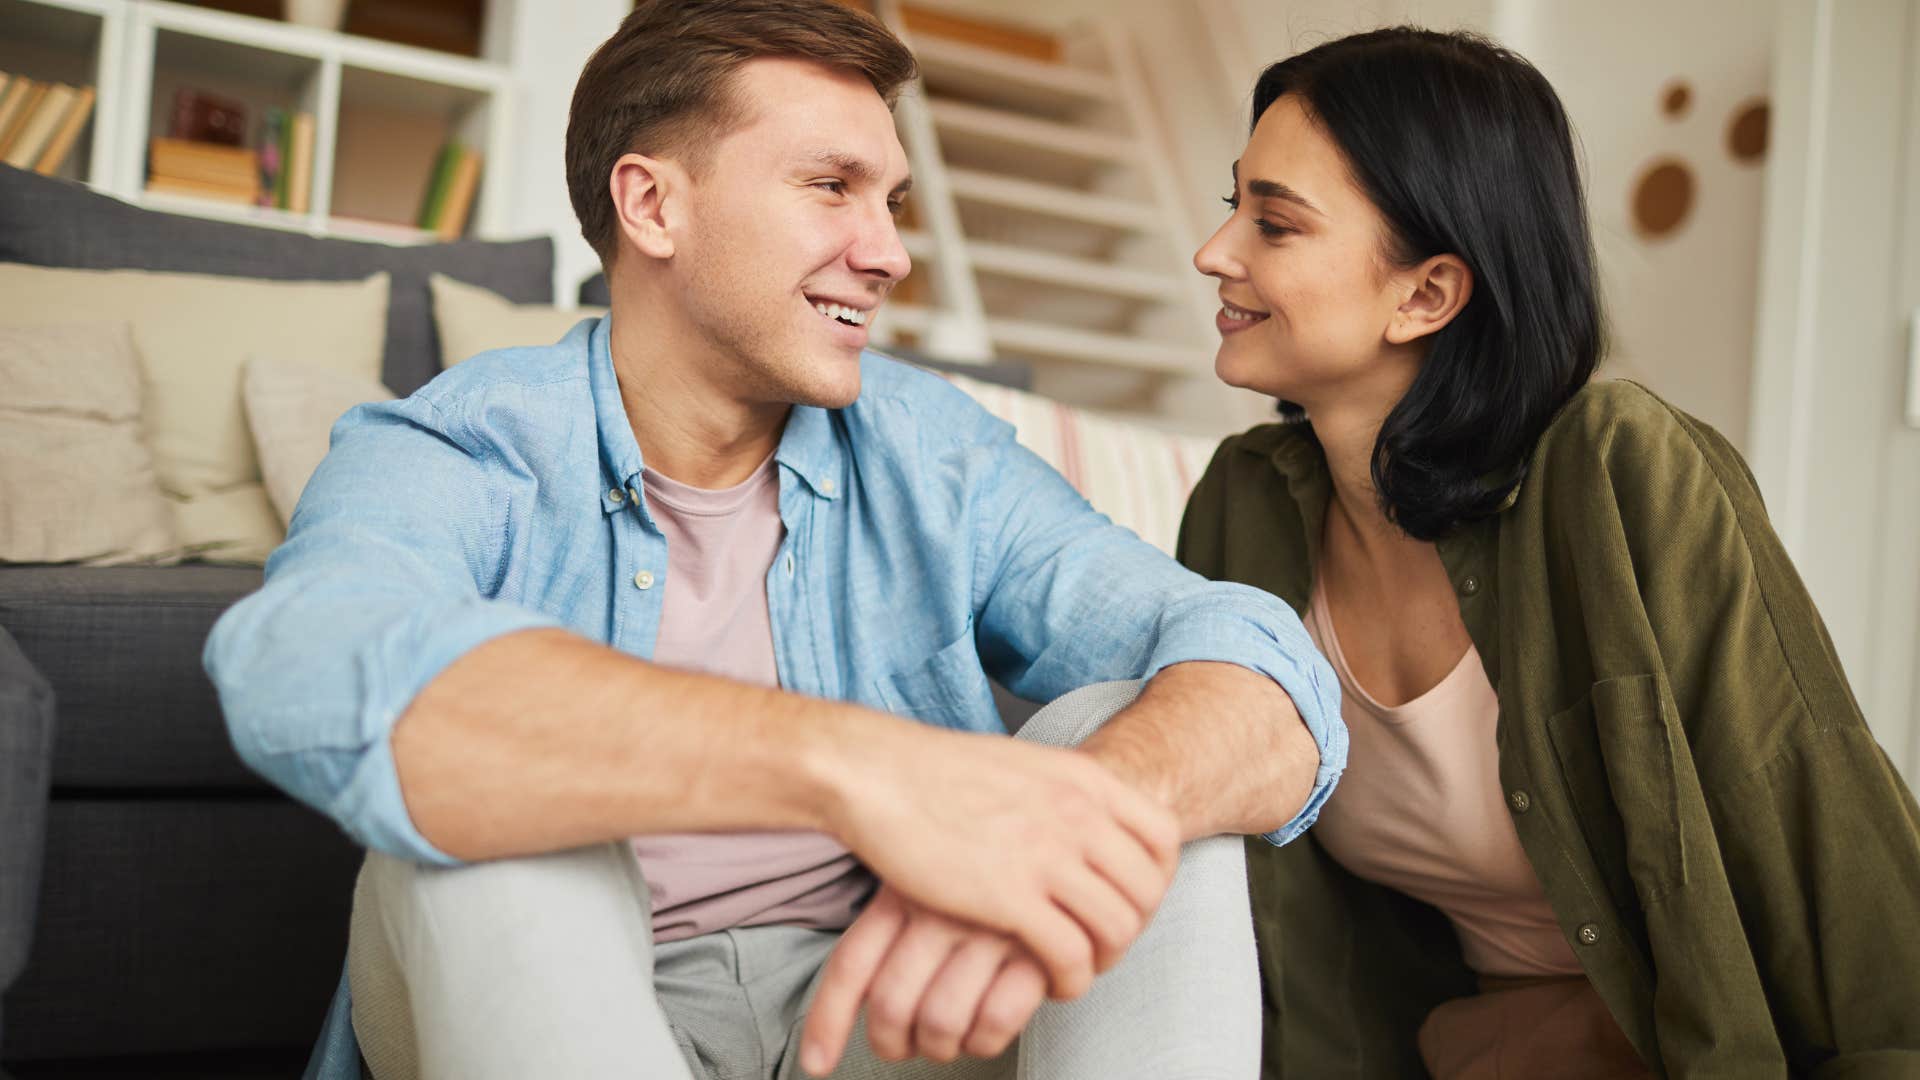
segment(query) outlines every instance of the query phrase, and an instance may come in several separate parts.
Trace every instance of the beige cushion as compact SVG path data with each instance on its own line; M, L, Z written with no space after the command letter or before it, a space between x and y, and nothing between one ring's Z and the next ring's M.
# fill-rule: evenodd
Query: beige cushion
M142 407L141 373L131 334L125 323L74 323L0 328L0 508L0 562L78 562L92 565L177 561L179 552L172 514L158 484L141 429Z
M243 381L243 399L267 493L283 527L289 523L301 493L329 449L331 426L346 412L361 403L392 400L394 396L379 380L266 357L257 357L247 363Z
M443 369L487 350L518 346L547 346L560 340L579 321L606 315L606 308L583 306L569 311L543 304L516 304L487 289L436 274L429 278Z
M380 375L389 280L384 273L358 282L274 282L206 275L136 271L89 271L0 264L0 325L112 318L130 323L145 379L146 429L161 487L176 503L176 524L181 542L210 559L260 563L284 535L265 491L241 403L241 370L250 356L265 355L375 379Z

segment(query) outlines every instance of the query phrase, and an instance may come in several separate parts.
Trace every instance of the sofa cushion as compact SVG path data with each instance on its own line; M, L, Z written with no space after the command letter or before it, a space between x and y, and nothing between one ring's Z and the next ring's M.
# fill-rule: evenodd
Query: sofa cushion
M427 290L427 275L436 271L487 288L517 302L552 302L553 246L549 237L497 242L465 240L441 244L398 246L336 239L148 211L93 192L77 184L0 165L0 260L70 268L164 270L283 280L359 280L383 270L392 274L392 292L385 333L383 380L397 394L410 394L440 372L439 350Z
M156 477L152 454L143 435L143 378L130 329L124 322L82 322L0 328L0 427L0 562L97 564L178 562L180 547L172 512Z
M137 270L100 271L0 263L0 326L83 319L96 311L131 324L146 393L144 431L160 486L170 498L180 544L207 559L260 565L285 536L266 493L241 400L242 370L250 356L266 354L375 379L380 375L390 276L382 272L357 282L285 282Z
M442 363L446 368L486 351L508 347L549 345L561 340L580 320L601 318L608 309L590 306L564 310L549 304L516 304L486 289L462 283L437 273L429 278L436 328L442 344Z
M239 760L229 741L214 690L203 669L200 652L218 614L261 584L261 571L249 567L188 566L83 568L52 566L0 567L0 626L14 637L22 654L49 681L58 704L52 779L55 788L218 788L257 791L267 786Z
M272 357L254 357L245 368L242 393L248 423L268 495L283 526L289 525L303 489L330 449L330 433L334 424L348 411L363 403L391 400L392 394L375 380Z

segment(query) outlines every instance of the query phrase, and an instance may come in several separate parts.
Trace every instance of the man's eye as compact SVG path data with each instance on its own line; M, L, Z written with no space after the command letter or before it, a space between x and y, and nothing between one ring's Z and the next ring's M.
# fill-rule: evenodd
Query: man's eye
M815 186L829 191L836 195L845 194L847 186L846 182L841 180L824 180L816 182Z
M906 207L904 201L890 201L888 204L889 211L893 216L898 217L905 212Z

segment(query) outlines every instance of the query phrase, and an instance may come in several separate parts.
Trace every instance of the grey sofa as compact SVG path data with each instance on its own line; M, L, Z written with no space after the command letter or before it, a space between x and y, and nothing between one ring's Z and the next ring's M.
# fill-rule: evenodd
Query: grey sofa
M18 1077L298 1076L339 976L358 850L328 821L270 788L237 760L199 656L218 614L261 583L256 568L191 564L164 568L0 565L0 1067ZM393 275L383 379L398 394L418 389L440 369L425 276L440 271L522 302L551 301L553 257L550 240L397 247L323 239L147 212L70 185L0 166L0 261L95 269L135 268L283 279L353 279L385 269ZM1030 372L1019 364L965 369L977 377L1024 387ZM605 303L605 283L596 278L582 286L583 301Z
M242 765L232 750L199 654L218 614L261 583L259 569L227 566L92 568L0 565L0 816L0 1065L22 1080L40 1076L298 1076L341 970L356 849L330 822L279 795ZM0 166L0 261L92 269L136 268L289 280L345 280L386 270L393 275L382 379L397 393L410 393L440 370L426 277L440 271L522 302L552 302L551 240L396 247L334 240L147 212L63 182ZM0 297L0 317L25 320ZM37 860L38 919L30 914Z

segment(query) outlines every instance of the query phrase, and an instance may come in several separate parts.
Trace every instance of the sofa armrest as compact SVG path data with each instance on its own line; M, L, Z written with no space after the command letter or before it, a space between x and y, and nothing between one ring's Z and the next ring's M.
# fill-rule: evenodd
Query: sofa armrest
M48 682L27 660L5 629L0 627L0 994L6 991L23 970L32 939L41 874L54 727L54 697Z

